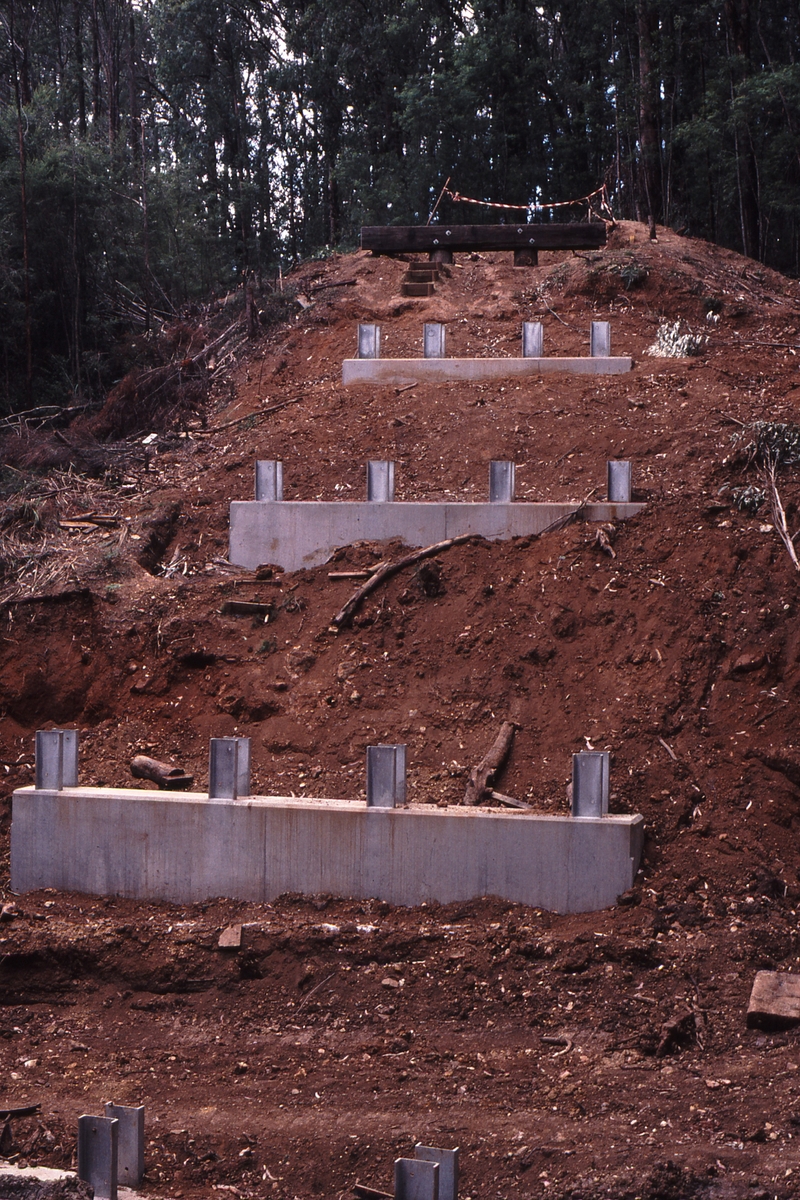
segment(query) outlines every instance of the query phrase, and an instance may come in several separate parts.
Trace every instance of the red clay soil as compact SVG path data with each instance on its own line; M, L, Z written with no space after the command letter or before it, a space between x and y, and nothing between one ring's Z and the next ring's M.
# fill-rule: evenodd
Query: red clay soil
M291 276L297 316L257 341L215 394L205 427L157 436L150 463L101 482L57 474L41 480L37 497L5 500L0 551L0 755L4 780L0 932L0 1108L41 1101L41 1117L16 1120L0 1151L15 1160L59 1167L73 1160L77 1116L109 1099L148 1106L147 1189L162 1197L343 1197L356 1179L390 1191L393 1159L421 1142L462 1148L462 1196L651 1199L796 1197L800 1192L799 1033L747 1030L744 1011L756 969L798 970L800 780L798 576L764 506L753 516L735 507L733 489L760 482L732 437L757 420L798 421L799 286L729 251L626 223L601 254L544 256L538 269L513 269L510 255L462 256L426 301L400 297L406 263L355 254L306 265ZM567 918L491 900L411 909L325 897L285 897L271 906L216 900L189 908L51 893L10 895L7 846L13 788L31 782L34 729L67 724L81 729L81 777L86 783L135 786L128 764L136 752L174 759L206 787L208 737L238 733L252 737L256 793L361 797L367 744L407 742L411 799L453 805L505 718L520 726L499 789L548 812L565 811L571 753L588 746L612 751L612 810L645 814L647 854L635 888L610 911ZM367 599L351 628L332 634L330 621L357 583L328 577L402 553L398 543L342 548L332 566L264 579L226 564L228 501L251 496L255 458L283 459L286 498L362 498L368 457L397 461L397 498L484 498L491 458L516 460L518 499L579 500L604 493L605 461L630 457L643 514L610 530L612 558L588 523L509 543L470 542L394 577ZM422 321L447 321L449 355L518 355L521 320L543 320L547 354L587 353L590 320L611 320L614 352L634 355L631 374L597 379L564 375L511 383L343 389L340 362L353 354L358 320L381 322L384 357L420 354ZM644 353L666 318L709 339L697 358L660 360ZM221 615L223 601L236 598L269 604L268 619ZM794 533L800 485L790 470L779 481ZM90 510L119 517L118 524L69 529L63 523ZM243 923L242 949L218 949L219 931Z

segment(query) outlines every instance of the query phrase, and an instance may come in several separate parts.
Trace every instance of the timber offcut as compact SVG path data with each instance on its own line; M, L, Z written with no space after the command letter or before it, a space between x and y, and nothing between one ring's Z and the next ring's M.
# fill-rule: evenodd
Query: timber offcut
M599 222L574 222L570 223L526 223L502 225L448 225L371 227L367 226L361 228L361 248L377 254L392 254L447 250L456 251L583 250L599 249L607 244L606 224Z

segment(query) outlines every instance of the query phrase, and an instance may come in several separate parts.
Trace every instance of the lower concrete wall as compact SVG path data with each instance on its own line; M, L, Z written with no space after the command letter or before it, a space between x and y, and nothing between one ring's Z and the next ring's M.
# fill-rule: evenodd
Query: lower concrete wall
M462 382L494 380L558 373L568 373L593 375L626 373L632 369L632 359L628 357L577 357L569 358L544 357L540 358L410 359L357 359L343 360L342 381L345 386L365 383L392 386L403 386L415 383L458 381Z
M43 888L189 903L219 897L267 902L286 892L384 899L394 904L411 905L433 900L445 903L488 895L564 913L599 910L610 905L633 884L643 848L643 819L640 815L582 819L480 810L412 806L402 809L368 809L363 802L254 797L238 801L211 799L203 795L79 787L55 792L24 788L14 792L11 837L11 887L19 893Z
M581 505L574 503L451 503L312 501L232 501L230 508L230 562L251 569L271 562L290 572L326 563L335 549L361 540L376 541L399 538L411 547L422 547L469 532L495 541L543 533L577 512ZM640 503L595 503L584 506L585 520L608 521L633 517L645 507Z

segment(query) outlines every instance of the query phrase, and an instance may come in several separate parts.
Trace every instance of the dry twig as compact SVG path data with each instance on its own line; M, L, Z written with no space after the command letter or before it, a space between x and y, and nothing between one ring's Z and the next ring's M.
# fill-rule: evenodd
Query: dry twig
M788 527L786 516L777 487L777 461L774 455L767 455L760 471L770 501L771 513L774 527L786 548L795 570L800 572L800 565Z
M431 557L452 547L470 541L476 535L467 534L454 538L445 540L409 554L393 562L387 563L351 596L343 607L333 618L331 628L336 633L350 621L364 599L383 582L404 568L424 559Z

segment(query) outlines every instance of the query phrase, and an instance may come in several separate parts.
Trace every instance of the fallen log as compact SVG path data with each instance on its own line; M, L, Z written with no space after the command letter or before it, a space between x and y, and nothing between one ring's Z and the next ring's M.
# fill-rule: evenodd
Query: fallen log
M161 790L182 790L190 787L193 782L193 775L187 773L180 767L176 767L144 755L137 755L131 760L130 767L132 775L136 778L149 780L156 783Z
M485 756L470 772L464 798L465 805L476 805L492 797L491 785L495 776L503 765L510 751L516 727L514 722L504 722L496 739Z
M385 564L360 588L354 593L332 620L330 632L336 633L349 622L363 600L384 581L408 566L480 536L472 533L468 533L435 544L414 552L392 563ZM531 540L537 539L548 533L565 527L582 516L589 499L593 493L591 491L577 508L566 516L558 519L539 533L531 536Z
M400 559L387 563L375 572L370 579L351 596L343 607L332 619L331 632L337 632L349 622L363 600L384 581L406 567L470 540L477 535L465 534L454 538L445 540L409 554Z

